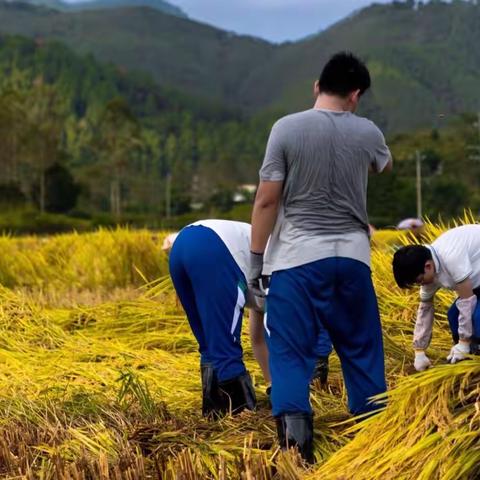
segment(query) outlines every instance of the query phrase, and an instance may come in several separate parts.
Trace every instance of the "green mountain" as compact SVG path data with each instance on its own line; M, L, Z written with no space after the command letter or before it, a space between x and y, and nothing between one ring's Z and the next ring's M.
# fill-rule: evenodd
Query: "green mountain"
M65 12L70 12L88 10L101 10L113 8L128 7L148 7L166 14L186 18L187 16L182 9L163 0L86 0L73 2L69 2L60 0L21 0L22 2L33 5L41 6Z
M248 37L235 36L227 32L185 19L172 16L145 7L112 9L100 11L86 11L71 13L60 12L18 3L0 3L0 33L17 34L44 40L53 39L63 42L80 53L92 53L101 61L114 63L124 70L135 70L147 72L160 84L181 88L190 93L232 103L238 102L238 84L243 83L253 70L269 60L276 47L264 41Z
M373 77L373 87L363 111L374 117L388 131L412 129L421 126L439 126L445 116L479 109L478 80L480 76L480 41L480 6L472 2L457 1L450 3L435 1L423 5L408 1L384 5L374 5L360 11L318 35L304 41L283 46L280 54L267 64L260 66L243 86L242 97L252 105L274 105L285 109L300 108L311 104L311 81L318 76L322 65L330 55L340 50L351 50L363 57L367 62Z
M146 71L162 86L174 86L192 95L216 100L253 112L269 109L291 112L311 105L311 86L328 56L341 49L352 50L366 59L373 75L373 88L366 99L362 112L370 116L388 131L400 131L422 126L437 126L450 115L480 108L477 86L480 73L480 37L480 6L473 2L458 0L448 4L438 0L423 4L409 0L385 5L373 5L354 14L323 32L299 42L276 45L255 38L235 35L188 19L171 16L149 8L118 8L98 11L60 12L17 3L0 3L0 32L62 41L80 53L93 53L99 60L114 63L124 70Z
M232 196L238 185L256 182L269 130L276 115L266 111L245 118L239 109L228 110L177 90L160 86L145 74L128 73L115 66L99 63L92 54L81 56L60 43L0 35L0 130L2 141L0 152L0 205L23 205L27 202L45 206L48 212L68 211L75 206L82 217L110 212L117 219L139 215L160 218L168 212L188 215L169 227L175 228L204 215L226 215L232 206ZM396 161L395 174L372 178L369 189L371 219L378 225L390 225L400 218L415 214L415 162L411 153L422 150L426 215L457 215L463 207L480 208L480 166L468 152L479 142L475 116L462 115L453 125L440 131L429 128L406 135L397 135L389 141ZM230 215L247 220L251 206L247 204ZM190 213L191 205L204 205L203 213ZM70 192L70 200L66 202L65 192Z

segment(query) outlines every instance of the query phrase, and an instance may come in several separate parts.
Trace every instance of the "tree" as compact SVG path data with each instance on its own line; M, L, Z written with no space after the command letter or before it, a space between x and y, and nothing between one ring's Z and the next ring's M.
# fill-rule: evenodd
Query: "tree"
M0 94L0 136L2 139L2 147L0 150L0 165L2 165L3 175L3 183L13 185L21 185L20 151L25 135L25 125L26 121L25 106L25 97L18 89L9 88Z
M45 202L45 210L54 213L66 213L73 209L76 205L77 199L80 192L80 188L67 168L59 164L54 164L45 171L45 189L46 193ZM38 187L33 195L38 205L39 197Z
M106 174L109 179L110 195L110 208L112 214L117 220L121 219L124 187L126 188L125 181L132 156L141 146L141 129L138 121L131 111L126 101L121 98L117 98L107 103L98 123L98 134L95 140L96 144L96 150L106 170Z
M34 82L28 98L28 107L26 111L27 127L23 148L38 187L38 199L39 207L42 213L46 211L46 172L50 167L59 162L63 154L62 150L63 124L65 118L63 106L54 86L45 84L40 76Z

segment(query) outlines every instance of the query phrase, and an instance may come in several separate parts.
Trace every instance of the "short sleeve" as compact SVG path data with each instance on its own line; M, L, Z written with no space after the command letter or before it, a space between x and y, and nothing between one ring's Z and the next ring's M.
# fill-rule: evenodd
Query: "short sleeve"
M452 278L456 284L461 283L466 280L472 275L473 271L472 266L470 260L466 254L460 255L462 254L454 255L452 254L448 259L443 261L443 265L445 269Z
M281 181L285 180L287 168L285 151L284 147L285 141L284 134L282 133L282 129L278 122L272 128L267 145L265 156L260 172L260 181Z
M377 126L372 122L372 127L371 132L369 136L369 143L367 146L371 159L371 164L375 172L382 172L388 163L392 158L391 153L387 145L383 134Z

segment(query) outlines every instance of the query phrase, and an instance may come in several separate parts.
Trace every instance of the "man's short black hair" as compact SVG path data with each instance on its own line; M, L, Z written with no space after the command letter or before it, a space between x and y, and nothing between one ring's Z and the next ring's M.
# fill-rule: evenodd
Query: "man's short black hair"
M320 76L319 83L320 92L345 98L351 93L357 90L362 94L370 87L371 81L369 72L365 64L350 52L341 52L332 56L325 66Z
M400 288L409 288L414 285L418 276L424 273L425 269L425 263L433 258L431 252L427 247L420 245L410 245L402 247L395 252L392 264L393 268L393 272L396 282Z

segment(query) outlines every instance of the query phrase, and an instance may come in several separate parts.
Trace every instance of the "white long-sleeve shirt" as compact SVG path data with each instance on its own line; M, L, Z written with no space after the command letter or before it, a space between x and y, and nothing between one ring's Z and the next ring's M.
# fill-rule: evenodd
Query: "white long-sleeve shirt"
M468 279L471 280L473 289L480 287L480 225L464 225L450 230L439 236L431 245L427 245L431 252L435 268L435 278L433 284L422 285L420 289L420 302L432 302L437 291L441 288L454 290L458 284ZM417 316L414 334L414 348L423 349L428 347L432 333L434 311L432 306L420 305Z

